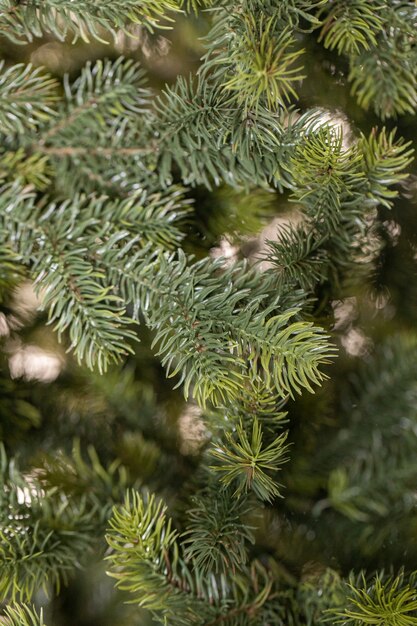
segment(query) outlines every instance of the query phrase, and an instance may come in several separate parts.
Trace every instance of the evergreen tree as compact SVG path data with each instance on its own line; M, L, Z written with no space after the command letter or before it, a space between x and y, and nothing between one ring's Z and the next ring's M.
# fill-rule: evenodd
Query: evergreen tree
M417 6L411 0L0 0L0 333L2 344L0 371L0 623L9 626L138 626L156 622L172 626L366 626L410 626L417 623L417 514L415 488L417 473L417 252L416 183L412 170L417 98Z

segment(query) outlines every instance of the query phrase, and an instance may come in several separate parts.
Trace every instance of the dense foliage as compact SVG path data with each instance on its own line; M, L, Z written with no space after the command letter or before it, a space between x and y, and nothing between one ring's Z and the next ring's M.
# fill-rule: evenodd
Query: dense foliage
M397 626L417 624L416 478L417 474L417 258L416 179L412 172L417 96L417 8L413 0L99 0L0 0L0 336L2 343L0 370L0 623L9 626L133 626L153 621L172 626L316 626L327 624Z

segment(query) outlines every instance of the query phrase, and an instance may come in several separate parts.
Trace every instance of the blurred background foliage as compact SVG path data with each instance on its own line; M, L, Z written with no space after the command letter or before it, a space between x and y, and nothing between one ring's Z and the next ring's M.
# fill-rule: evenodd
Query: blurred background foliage
M304 395L286 406L291 454L280 476L284 497L271 505L256 505L251 514L256 528L254 554L264 562L273 557L282 580L318 581L328 567L346 577L351 569L417 568L417 517L415 488L417 473L417 176L414 162L392 209L380 208L378 227L382 243L371 281L339 302L323 291L317 306L321 323L332 330L340 350L338 360L327 370L331 378L313 395ZM102 376L81 367L59 345L43 314L39 313L31 285L23 276L16 276L16 289L0 289L0 333L2 340L0 371L0 436L9 455L17 456L21 470L35 465L48 485L66 486L68 493L85 484L96 498L107 497L109 504L120 500L122 487L146 484L165 498L180 526L182 513L175 503L193 490L192 478L208 438L198 407L185 401L150 350L152 338L143 325L140 331L141 344L125 363ZM177 17L172 29L151 34L138 27L132 38L122 34L106 43L61 42L48 35L22 46L0 39L0 58L8 64L23 62L47 68L54 76L76 78L87 60L114 59L122 55L139 61L147 71L151 88L156 90L196 71L204 51L201 39L209 31L210 13ZM250 257L260 250L290 207L285 193L255 189L246 194L223 186L211 191L198 186L187 193L194 201L194 213L189 217L184 249L200 258L208 256ZM149 620L147 613L120 601L124 598L105 574L104 543L91 549L87 561L52 600L40 593L37 599L44 607L45 622L55 626L144 626ZM316 42L316 34L303 33L298 43L307 50L304 59L306 78L301 82L298 108L321 107L329 120L339 120L347 136L360 130L366 135L382 121L373 113L359 107L347 81L347 61ZM415 143L417 135L416 115L407 114L384 123L389 129L398 127L398 135ZM117 474L120 494L105 476Z

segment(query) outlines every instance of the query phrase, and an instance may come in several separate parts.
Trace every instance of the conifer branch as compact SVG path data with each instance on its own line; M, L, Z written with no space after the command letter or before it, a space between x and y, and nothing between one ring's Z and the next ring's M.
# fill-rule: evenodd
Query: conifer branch
M414 571L407 580L403 570L396 576L388 576L377 573L371 582L367 581L363 573L355 580L352 575L347 587L347 604L344 610L330 611L336 619L336 624L345 624L349 626L360 626L367 624L374 626L384 626L388 624L395 626L411 626L417 624L416 574Z
M0 545L0 595L1 599L30 600L35 592L41 588L47 593L52 587L58 591L62 583L67 583L74 570L93 547L95 540L93 517L94 511L86 509L85 502L71 503L53 491L45 492L39 487L34 477L23 478L9 463L2 446L1 450Z
M13 604L6 607L4 615L0 617L0 623L4 626L45 626L45 622L43 620L43 613L42 609L38 612L35 608L24 604Z
M45 454L40 465L37 469L37 479L43 488L49 490L58 489L68 497L73 499L82 498L88 499L91 508L96 510L101 522L106 522L112 503L122 501L125 492L131 481L126 467L116 458L106 466L103 465L93 445L88 446L86 453L87 461L83 457L80 440L76 438L74 442L71 456L62 453L54 454Z
M401 36L389 36L384 33L371 53L367 52L351 58L350 65L349 80L352 84L352 92L356 97L360 106L367 110L372 107L378 116L383 119L414 112L417 98L417 81L415 67L415 46L408 41L404 41Z
M367 139L362 135L360 142L360 148L364 155L366 176L369 184L369 195L375 200L388 208L392 207L392 199L398 196L398 189L391 187L398 186L407 176L406 169L412 161L414 152L411 147L411 142L404 142L401 138L397 139L395 129L389 133L384 128L378 133L374 128Z
M240 500L231 500L230 493L222 490L219 492L217 482L214 489L208 487L192 498L193 508L187 511L187 530L181 535L185 559L192 562L193 567L206 574L213 572L217 574L225 574L241 570L248 560L248 555L246 543L255 543L251 530L242 519L243 515L248 512L248 506L244 499Z
M220 475L220 479L226 486L235 485L234 497L239 497L243 494L247 494L251 489L262 500L271 501L276 497L281 495L277 484L269 474L277 472L282 464L288 460L286 455L289 446L285 444L288 433L282 433L270 444L264 447L262 429L256 417L253 422L250 440L241 423L236 428L236 433L225 433L226 444L217 444L211 452L211 456L219 462L211 468Z
M316 504L316 514L331 507L350 520L360 522L365 528L382 519L386 520L385 526L373 534L373 544L377 550L384 541L398 533L399 523L396 517L402 518L409 505L414 475L417 470L415 460L416 436L413 427L413 402L409 402L416 392L416 368L415 364L416 342L414 337L397 336L381 345L369 360L350 381L343 394L342 416L349 426L347 439L336 438L323 455L319 455L319 466L325 464L328 474L327 484L328 496ZM363 423L367 423L367 435L363 433Z
M190 570L184 562L177 541L177 534L172 528L171 520L166 518L166 508L153 497L141 497L138 493L132 492L126 495L124 507L113 510L107 541L112 551L108 558L111 564L109 575L117 580L116 584L120 589L128 591L133 595L133 602L149 609L157 620L163 623L168 620L173 624L197 625L222 623L231 626L235 624L235 618L241 616L262 622L262 609L272 597L272 582L265 570L256 562L245 571L244 578L224 576L206 576L197 569Z
M268 108L273 110L286 103L296 94L293 84L302 80L301 67L295 65L303 51L293 49L295 41L290 30L284 30L275 35L278 30L276 20L272 18L265 20L261 19L257 22L256 17L252 15L246 17L244 28L231 60L235 67L234 75L226 80L223 86L225 90L233 91L233 97L245 104L246 109L252 110L265 99Z
M99 3L95 0L27 0L17 3L13 0L0 0L0 18L1 22L0 33L10 39L15 43L24 43L42 35L46 33L50 33L62 41L71 35L73 43L80 39L88 43L91 39L106 42L105 36L109 33L114 37L119 29L127 33L129 24L141 24L152 32L157 28L166 28L172 20L167 13L178 11L179 7L176 0L103 0Z
M323 25L319 38L326 46L348 56L350 65L350 70L348 78L352 85L352 92L357 98L359 104L367 111L371 106L382 119L413 112L416 105L416 83L417 77L415 69L416 20L415 9L412 2L394 2L386 3L380 0L370 4L361 0L347 3L338 0L329 7L325 6L317 13Z
M58 98L57 92L58 82L44 73L38 68L34 68L30 65L19 64L6 69L4 61L0 61L0 134L15 133L23 134L29 129L36 129L43 123L56 115L56 105Z
M324 6L318 14L322 21L322 28L318 41L323 41L325 47L331 50L336 48L339 54L354 55L377 45L377 36L382 31L384 24L384 3L378 1L370 5L360 0L356 0L348 4L340 0L336 0L330 7Z
M157 503L154 496L144 499L136 491L126 495L124 507L120 509L114 509L106 539L112 551L108 558L113 566L109 574L116 579L118 588L128 591L134 595L134 601L141 606L170 617L173 621L188 624L202 622L197 618L199 607L204 607L198 597L194 597L190 588L191 578L189 574L184 578L179 577L177 570L180 565L177 544L177 533L172 528L172 521L166 518L166 509L161 502Z

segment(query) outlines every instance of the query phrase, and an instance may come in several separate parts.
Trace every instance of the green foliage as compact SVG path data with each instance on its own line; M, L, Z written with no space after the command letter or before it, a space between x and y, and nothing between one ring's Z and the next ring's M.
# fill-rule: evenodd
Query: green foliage
M269 109L275 109L289 101L292 96L297 96L293 84L303 79L300 66L294 66L303 51L293 49L295 41L290 30L279 31L276 20L272 18L264 20L262 15L258 23L254 14L246 17L242 33L234 50L232 59L235 65L235 74L224 83L224 88L236 93L236 99L244 104L247 109L256 108L257 104L265 99Z
M182 558L177 541L177 533L172 528L171 520L166 518L166 507L153 496L142 496L135 492L129 492L126 497L124 506L113 511L107 541L112 551L108 558L111 564L110 576L116 578L118 587L131 593L134 602L151 610L155 618L162 623L183 624L213 625L219 622L231 625L237 622L245 626L253 623L261 625L265 616L276 617L274 603L268 604L272 597L272 582L264 568L256 562L240 576L206 576L198 569L189 569Z
M326 276L326 266L328 262L328 256L324 248L323 241L314 236L313 232L307 232L304 227L294 227L289 225L281 228L278 233L278 240L268 241L268 249L264 259L270 262L284 283L299 283L301 287L307 291L312 291L317 283L321 282Z
M370 187L369 194L375 201L388 208L392 207L392 200L398 196L398 189L391 189L393 185L398 185L408 176L404 171L412 161L413 151L410 147L410 143L405 143L401 138L395 139L396 131L392 130L389 134L383 127L379 133L373 128L368 138L362 136L360 142L360 148L364 155L365 167L365 174Z
M280 108L273 116L261 102L255 109L248 111L244 105L236 101L230 102L230 94L206 77L199 76L196 81L186 80L180 76L174 86L166 89L163 95L156 103L159 124L158 141L161 147L161 154L158 163L158 172L162 181L169 180L173 161L179 166L183 181L188 184L202 184L209 188L224 181L230 185L265 185L270 182L278 187L289 184L286 164L296 144L315 118L314 111L299 116Z
M414 401L416 390L416 369L415 365L416 343L415 338L398 336L392 338L379 347L368 363L359 370L344 395L344 413L349 429L341 434L327 450L336 466L329 474L329 504L348 518L364 522L380 518L389 517L393 520L396 515L401 519L403 512L409 508L412 499L413 477L416 470L415 457L417 444L414 429L415 418ZM384 535L375 532L372 541L379 545L384 541ZM386 526L386 533L396 533L395 527ZM363 433L363 422L367 423L367 435ZM381 407L375 414L375 406Z
M88 461L84 460L81 451L80 442L76 440L71 458L63 453L44 454L41 462L34 471L19 472L1 448L1 474L0 531L1 540L0 591L2 599L29 600L41 589L48 595L59 592L62 585L67 585L76 572L93 554L100 554L102 537L112 504L122 500L127 487L134 483L125 468L118 459L114 459L107 467L103 465L93 447L88 448Z
M237 267L218 275L223 263L201 262L187 266L185 257L180 254L178 260L171 257L161 257L157 275L153 279L153 288L150 295L147 316L150 327L156 330L155 343L169 374L173 376L179 373L186 397L193 388L193 396L204 406L208 401L216 405L227 403L238 397L249 373L260 371L268 383L272 381L282 397L307 387L312 392L312 384L318 384L324 377L319 368L320 363L326 363L333 354L322 331L308 322L294 320L298 310L292 310L274 315L278 301L265 308L261 307L264 298L251 297L250 287L243 288L242 282L249 277L244 267ZM262 281L262 275L251 274L255 281Z
M323 572L313 572L302 579L299 584L293 599L293 613L295 624L299 621L307 626L315 626L318 624L324 624L328 621L331 623L328 617L329 609L334 611L337 607L345 605L346 600L344 582L336 571L328 568Z
M43 613L42 609L38 612L35 608L28 605L18 605L14 604L6 607L4 616L1 617L1 623L5 626L45 626L43 619Z
M180 167L182 176L187 184L194 181L209 184L212 178L216 184L220 180L221 172L232 156L229 149L221 150L222 141L216 141L215 148L216 158L208 149L212 141L207 145L206 138L212 136L217 124L219 116L223 110L227 113L226 98L204 81L199 80L194 87L192 82L180 77L173 88L167 88L163 97L155 102L161 122L162 135L160 140L163 147L163 153L158 166L159 175L163 181L170 176L173 156Z
M270 475L276 473L282 464L288 460L287 456L288 444L286 446L287 432L281 434L273 442L266 446L263 445L263 435L262 428L256 417L253 421L251 438L250 439L240 423L236 428L236 433L225 433L226 445L216 444L210 455L219 463L212 466L212 470L219 473L221 482L227 486L231 485L236 486L233 496L238 498L252 490L261 500L272 501L275 497L280 496L279 486Z
M331 3L330 7L324 6L317 15L322 20L322 29L319 37L330 50L336 48L339 54L346 54L349 59L350 70L348 78L352 85L352 92L357 98L359 105L368 110L371 106L382 119L414 112L416 99L415 42L415 32L416 18L413 3L398 1L386 3L380 0L371 4L360 0L347 3L339 1Z
M394 131L387 135L384 129L378 134L374 129L368 138L361 136L358 141L348 144L338 127L326 126L311 134L296 149L292 159L293 189L290 199L301 208L305 218L301 225L284 227L278 234L278 240L270 244L268 258L277 268L284 281L292 281L306 289L311 289L318 283L330 280L338 287L345 277L355 271L369 267L378 252L378 238L372 227L375 220L374 206L382 205L390 208L398 192L391 187L403 181L403 171L410 163L412 155L409 145L400 140L396 141Z
M235 573L248 561L247 543L254 543L254 537L244 518L245 513L248 514L248 506L244 499L238 500L232 500L228 491L218 490L218 484L215 489L209 487L192 498L193 508L187 511L187 531L182 535L185 559L191 561L194 567L206 575L212 573L219 574Z
M108 558L112 567L110 575L116 579L118 587L133 594L136 603L153 611L162 611L166 615L182 616L186 624L200 603L187 591L187 587L182 587L177 572L178 564L177 532L173 530L171 520L166 518L166 507L153 496L143 498L138 492L129 492L126 497L124 505L121 509L114 509L106 539L112 551Z
M383 119L407 113L413 113L415 109L416 91L415 54L408 41L404 42L395 37L390 38L382 37L370 55L367 51L351 60L349 78L352 84L352 92L357 98L359 105L367 110L372 106L379 117Z
M122 354L126 354L129 349L126 343L126 338L134 338L133 333L127 329L123 331L120 326L130 323L123 316L124 310L120 305L120 298L109 293L110 289L102 284L103 274L96 270L93 264L83 259L83 245L68 246L75 217L78 212L83 210L83 199L76 199L72 204L68 201L57 207L51 204L46 211L35 207L33 194L24 195L15 188L9 187L2 190L1 229L10 231L13 226L15 230L13 234L17 252L27 263L32 260L35 273L35 285L42 281L43 299L45 306L49 305L49 320L60 335L68 328L70 340L79 358L85 358L90 367L96 362L100 370L105 369L108 361L115 360ZM51 212L55 212L55 222L47 220ZM96 207L101 204L100 200L93 200Z
M417 623L416 573L411 574L408 581L403 571L396 576L390 577L376 574L371 583L368 583L363 575L360 581L352 580L348 585L349 591L348 604L343 611L335 612L336 623L357 626L373 625L378 626L410 626Z
M306 323L291 323L288 332L284 329L294 312L273 316L273 306L261 308L261 299L254 299L249 309L239 311L240 303L247 294L243 289L226 303L231 288L222 289L229 279L227 272L220 278L215 263L211 269L207 263L186 266L186 259L180 255L178 262L162 257L152 263L153 252L144 250L145 243L164 248L180 244L181 235L175 224L187 213L187 202L182 199L180 190L152 192L156 185L148 180L141 194L135 193L140 209L133 200L105 202L102 198L79 198L37 208L34 194L7 185L3 191L3 236L6 241L12 236L16 252L27 262L31 262L36 284L49 311L49 319L60 336L66 332L77 357L104 370L109 362L116 361L132 350L129 342L135 337L124 307L131 301L136 312L142 307L152 328L157 331L156 340L161 355L170 352L163 360L170 376L180 373L186 396L193 386L196 398L203 404L210 400L217 404L237 395L246 369L244 355L254 351L267 377L272 376L284 395L305 386L311 390L310 381L316 384L323 378L317 367L332 354L319 332ZM62 119L46 130L38 144L42 152L52 156L57 142L66 144L68 132L73 136L81 123L102 124L102 118L112 120L123 112L129 117L140 112L147 95L142 88L142 73L129 62L118 61L113 64L97 63L95 67L88 66L73 87L66 86L67 102ZM190 282L203 287L197 294L189 289ZM231 375L225 363L237 364L237 371ZM57 148L69 156L73 148ZM103 223L103 211L107 211L108 221ZM72 234L77 219L77 238ZM236 356L226 356L231 347ZM223 320L217 316L222 307ZM174 287L177 295L171 298Z
M141 137L143 124L138 123L142 118L137 116L147 110L150 93L146 87L144 73L137 63L120 58L114 62L98 60L95 64L88 63L77 80L72 84L65 80L65 99L60 105L57 118L50 119L39 134L27 141L27 150L47 157L53 168L60 187L70 194L81 189L86 191L125 192L133 189L138 180L138 172L144 169L140 162L147 150ZM73 176L74 166L81 177L75 183ZM82 132L87 125L89 133Z
M68 330L71 343L80 359L85 358L90 367L97 363L103 371L108 363L131 351L129 342L135 336L128 326L130 321L123 311L128 301L133 303L136 312L140 302L146 303L146 309L151 310L150 295L144 293L143 279L152 269L161 274L166 262L162 260L150 265L151 253L143 252L137 236L140 224L142 238L150 244L167 248L179 244L181 237L180 231L173 224L185 215L186 202L176 205L174 193L169 204L169 191L158 197L159 192L152 193L156 186L147 171L145 184L151 193L142 196L141 202L150 203L142 212L142 223L129 224L125 234L111 226L109 231L92 227L91 221L81 222L80 227L86 227L87 233L80 232L77 242L81 247L74 249L72 241L58 249L44 239L41 256L34 259L34 267L39 268L37 281L44 294L45 304L49 306L50 318L60 334ZM362 208L364 195L375 189L375 194L385 202L387 195L391 197L393 192L386 190L387 185L401 180L397 173L387 182L387 166L397 172L409 162L409 152L394 143L394 139L381 134L381 158L385 158L385 167L379 169L376 163L367 165L368 169L365 175L359 167L362 157L358 146L345 150L340 136L329 129L310 135L296 147L291 162L291 174L294 200L302 204L309 213L309 217L319 228L322 222L325 229L318 236L308 235L306 243L300 244L287 238L284 244L300 263L311 247L324 259L328 251L322 251L323 241L331 251L333 264L339 258L341 267L346 267L346 254L352 243L353 232L360 226L359 207ZM122 111L128 120L142 111L149 94L142 86L143 76L140 70L129 62L118 61L113 64L97 63L95 67L88 66L73 87L66 85L67 103L63 108L64 116L47 129L38 144L41 153L53 159L65 157L65 164L55 165L57 175L70 165L73 156L82 167L83 158L88 156L86 173L94 167L96 157L104 156L94 147L93 162L87 148L76 148L70 145L81 123L98 124L97 133L103 133L103 118L114 132L113 122L118 124ZM223 353L229 350L229 336L236 343L238 364L244 353L254 349L264 370L269 373L271 359L280 351L279 328L287 319L279 316L269 318L273 312L272 308L260 309L260 301L253 302L249 317L249 309L237 316L238 297L230 311L230 321L223 322ZM220 372L220 363L217 367L218 382L211 381L208 372L214 362L220 362L220 354L217 349L209 355L201 342L193 352L195 364L191 366L189 349L185 360L181 361L180 354L185 352L184 335L178 333L179 353L165 360L170 374L182 372L186 396L193 385L197 397L202 403L211 400L215 403L224 402L227 395L236 395L242 374L238 372L231 378ZM168 123L167 114L180 119L187 136L183 138L177 128L169 132L174 144L164 132L159 139L164 154L160 170L162 174L171 165L167 159L170 149L176 153L183 146L187 151L180 159L179 164L189 168L188 151L192 150L196 157L194 170L202 171L195 140L191 138L192 123L183 109L178 110L178 106L192 101L198 129L203 128L208 137L218 124L217 111L210 106L202 111L197 99L190 100L185 82L179 82L179 95L168 91L168 101L157 111L163 128ZM285 394L300 390L300 385L310 387L309 379L316 383L321 379L317 370L318 358L307 364L309 347L307 342L305 353L301 358L301 336L307 341L309 334L300 335L301 326L297 333L299 361L305 361L302 372L296 374L289 360L285 359L272 377ZM195 294L189 293L179 307L182 314L192 308L197 316L199 307L204 302L205 316L210 309L213 315L219 306L216 297L211 304L211 296L204 299L213 289L214 283L212 279L211 286L199 293L198 302L191 302ZM70 210L64 201L59 210L53 210L59 225L48 234L49 240L67 237L74 224L69 219ZM172 337L165 324L171 318L174 301L162 307L159 319L155 319L153 310L149 316L150 326L158 331L157 342ZM202 272L198 266L185 270L184 261L172 264L184 286L186 276L201 283L207 270ZM223 172L231 169L222 163L217 150L211 155L206 149L204 134L199 145L204 146L205 166L215 180L218 174L212 170L214 157ZM85 215L87 220L102 211L102 200L85 199L80 215ZM30 195L14 209L15 220L20 224L26 220L24 210L33 212L33 199ZM111 221L120 221L126 230L128 216L128 204L120 204L118 211L109 203L113 215ZM35 238L46 232L37 224L35 229L18 235L19 241L27 243ZM325 279L330 269L325 262L323 271L299 282L305 288L318 279ZM295 278L301 274L302 266L292 270L284 282L293 284ZM159 299L169 288L155 283L152 291ZM290 132L296 132L298 122L279 131L288 139ZM137 253L129 263L130 267L128 274L123 259L136 248ZM97 234L101 237L109 236L108 244L97 248ZM236 149L247 151L250 147L236 137ZM85 248L91 251L87 259L74 261ZM175 346L163 341L160 349L162 354L169 348L175 350ZM170 283L173 279L180 296L180 285L170 270ZM49 215L52 206L38 214L37 221L41 223L40 215ZM366 187L366 174L373 177L371 189ZM258 335L257 344L246 339L248 332L254 337ZM349 211L340 212L343 200L349 207ZM205 95L207 88L201 79L198 84ZM43 265L51 258L56 260L45 270ZM180 359L180 369L173 367L173 359ZM265 128L265 140L271 141L271 133ZM58 299L67 290L67 303ZM220 330L216 330L216 344L220 343ZM364 215L361 230L365 231L367 222ZM281 241L281 249L277 251L281 256L286 253ZM119 282L121 299L114 288ZM177 320L188 334L183 319ZM259 155L263 152L265 146L258 144ZM201 319L198 334L202 336L203 327ZM126 236L134 238L122 246ZM340 225L346 234L344 238L340 236ZM38 179L38 187L44 184L44 179ZM220 94L225 108L228 101ZM276 338L273 345L269 336L273 334ZM323 150L327 153L323 167ZM169 105L173 99L177 107ZM204 180L210 185L209 179L205 176ZM230 327L237 324L235 332ZM229 157L234 158L228 147ZM322 214L324 206L328 214ZM260 324L266 329L260 332ZM211 340L207 335L207 347ZM300 129L307 123L303 120ZM279 150L279 139L275 146ZM168 211L172 217L167 220ZM123 158L119 167L124 166Z
M59 489L69 497L75 498L88 496L92 508L96 507L102 519L106 520L112 502L118 502L122 500L126 489L130 482L126 467L122 465L119 459L114 459L106 468L102 464L94 447L90 445L87 450L88 460L83 459L80 440L74 442L71 458L63 453L53 455L47 454L42 457L42 463L37 472L37 478L42 486L51 489Z
M0 61L0 68L1 75L0 82L0 133L15 133L24 134L29 129L37 129L43 123L56 115L57 90L58 86L57 81L43 73L39 68L34 68L30 65L19 64L5 69L4 61Z
M377 45L377 36L382 29L384 24L383 12L384 8L382 2L374 2L371 6L360 0L347 3L339 0L331 4L329 11L326 6L319 13L323 23L319 39L323 41L325 47L331 50L336 48L339 54L354 55Z
M12 174L42 189L56 181L60 196L63 191L70 195L80 191L126 192L133 189L138 180L138 171L148 171L141 164L144 153L153 151L151 147L146 148L147 139L142 139L143 123L138 125L138 114L146 111L150 93L145 86L144 72L136 63L120 58L114 62L98 60L95 64L88 63L77 80L71 85L66 78L64 85L64 99L57 100L54 80L36 70L27 69L20 66L12 67L5 73L4 84L7 99L4 105L4 130L0 127L4 141L0 156L0 171L10 178ZM12 129L7 117L10 107L16 118ZM20 133L17 138L9 135L11 130L15 133ZM78 168L76 181L73 175L74 167ZM26 115L25 106L30 108L30 115ZM40 106L43 113L39 119ZM87 125L89 133L83 132ZM25 88L20 88L23 80Z
M171 202L161 205L161 193L150 196L145 192L125 201L107 202L108 221L103 222L103 209L106 204L106 198L74 198L59 205L51 204L45 208L36 206L34 193L19 193L18 188L4 187L1 199L0 222L3 233L13 239L16 253L27 263L32 262L31 270L45 306L49 306L49 320L60 335L68 329L71 344L79 360L84 358L91 368L96 363L102 372L110 362L119 360L121 355L133 351L126 341L136 337L128 327L130 319L124 315L125 310L121 298L114 290L107 266L106 249L110 255L114 254L114 244L119 244L121 254L131 253L135 245L140 250L148 243L156 242L165 244L181 237L179 232L172 222L183 217L184 211L177 212L176 191L171 195ZM75 245L72 239L75 225L78 220L78 235ZM129 233L129 228L136 232L128 242L123 241ZM166 216L171 210L172 214L167 221ZM160 221L163 228L157 228Z
M62 496L54 490L44 492L40 487L33 476L22 477L8 461L2 448L1 466L0 537L0 596L3 600L10 597L14 600L30 600L35 592L40 588L47 592L53 590L58 591L62 583L67 583L74 571L92 550L95 541L93 518L95 512L87 507L85 501L72 502Z
M292 194L293 201L300 204L307 214L309 218L317 224L319 228L335 230L339 222L342 202L347 200L351 202L353 194L360 195L364 177L361 171L361 156L356 145L347 148L343 142L342 130L328 126L322 129L316 134L311 134L304 143L299 146L292 161L295 188Z
M163 22L167 19L166 12L178 10L178 4L173 0L144 0L139 3L135 0L102 0L98 6L97 0L48 0L44 1L34 0L16 3L12 0L0 0L1 35L10 39L15 43L23 43L41 36L45 33L49 33L62 40L71 35L73 43L79 39L88 42L93 38L103 42L106 31L114 36L119 29L125 30L129 23L142 24L152 32L154 28L163 26Z
M354 626L416 624L415 574L386 577L381 569L392 560L392 572L415 561L416 389L416 339L410 334L380 339L397 326L386 259L406 242L412 268L415 252L414 217L401 212L408 168L413 157L410 143L384 128L365 134L308 103L325 101L301 82L325 67L340 84L348 66L352 93L365 110L372 108L383 119L416 110L416 6L412 1L235 0L103 0L0 0L0 33L12 44L0 69L0 293L4 351L0 383L0 436L12 460L2 450L0 497L0 599L6 603L49 597L51 615L61 615L60 602L98 586L87 606L102 605L103 615L85 615L85 623L146 623L142 613L118 611L119 598L86 563L103 555L102 539L106 523L110 576L138 609L149 610L153 619L169 626L316 626L327 621ZM39 385L10 380L6 365L16 347L50 340L45 318L77 361L100 372L83 372L70 356L46 398ZM154 86L179 67L147 54L147 47L175 45L195 28L205 34L203 59L196 76L174 78L155 95L139 65L116 54L142 55ZM13 289L29 278L46 315L13 325L16 304ZM63 82L20 59L48 58L50 48L63 57L77 40L76 58ZM32 607L10 604L0 623L40 626L43 618ZM237 251L233 258L217 258L207 250L229 230ZM155 37L154 29L170 26L179 12L196 14L188 20L182 16L170 43ZM351 334L363 332L365 348L355 359L345 354ZM99 58L110 39L109 59L90 62L78 72L89 41L98 42L90 56ZM323 63L304 54L315 37L327 50ZM268 217L276 217L277 235L264 246L265 233L257 234ZM352 563L377 572L372 580L362 575L345 579ZM336 317L348 296L358 307L345 319ZM187 401L161 381L164 370ZM198 429L192 455L177 443L192 439ZM335 342L340 344L340 366L329 368L336 354ZM318 399L304 397L328 380ZM369 125L356 111L355 121L362 130ZM50 64L57 77L63 70L58 61ZM293 105L301 88L300 111ZM28 432L35 443L21 444ZM294 454L287 465L289 440ZM22 455L19 472L13 458Z

